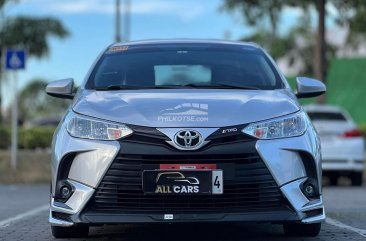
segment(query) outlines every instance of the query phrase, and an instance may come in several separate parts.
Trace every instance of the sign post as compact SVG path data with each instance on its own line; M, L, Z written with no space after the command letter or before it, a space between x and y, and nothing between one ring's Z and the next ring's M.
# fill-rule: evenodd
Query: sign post
M11 167L16 170L17 166L17 162L18 142L18 98L17 81L18 83L17 76L17 71L20 70L25 69L25 51L21 50L7 49L6 52L6 59L5 64L6 70L10 70L13 71L13 81L12 85L13 89L13 95L12 118L12 122L11 145Z

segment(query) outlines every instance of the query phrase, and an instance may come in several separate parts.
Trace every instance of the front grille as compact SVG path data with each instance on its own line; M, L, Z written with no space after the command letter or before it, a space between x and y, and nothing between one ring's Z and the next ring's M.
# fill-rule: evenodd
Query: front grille
M128 137L124 138L124 142L143 144L160 146L167 148L171 150L177 150L167 143L170 139L156 128L150 127L145 127L132 125L128 125L133 131L133 135ZM236 126L232 126L219 129L206 138L209 142L208 144L203 147L203 149L207 149L214 145L220 145L241 142L254 140L254 138L244 134L240 130L232 133L222 133L223 130L236 128L234 129L239 130L243 129L247 125L240 125Z
M89 211L113 212L128 213L137 213L202 212L242 212L274 210L283 207L283 199L279 189L261 158L255 153L246 154L214 155L136 155L119 154L116 158L97 189L96 192L89 205ZM223 169L224 173L224 195L187 195L183 196L145 195L142 190L142 171L158 169L160 163L193 163L197 164L204 163L213 163L217 164L218 169Z

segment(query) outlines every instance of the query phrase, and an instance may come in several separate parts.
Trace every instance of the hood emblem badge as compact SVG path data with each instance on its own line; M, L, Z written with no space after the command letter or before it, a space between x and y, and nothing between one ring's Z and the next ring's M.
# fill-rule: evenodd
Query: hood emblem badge
M198 131L189 129L190 130L181 130L177 132L174 136L173 141L169 141L167 142L180 150L196 150L203 146L204 144L208 143L208 141L204 141L202 136Z
M189 148L194 147L201 142L202 137L201 136L197 131L189 130L183 130L176 133L176 134L174 138L174 142L178 145L185 148Z

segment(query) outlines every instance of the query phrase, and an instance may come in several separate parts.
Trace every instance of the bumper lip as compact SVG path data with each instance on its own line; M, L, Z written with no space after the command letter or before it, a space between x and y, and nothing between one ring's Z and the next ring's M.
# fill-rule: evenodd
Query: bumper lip
M69 227L74 226L75 224L71 222L66 221L54 218L52 215L52 212L50 208L49 217L49 222L52 226Z
M69 227L80 223L93 225L108 224L130 224L175 223L189 223L193 222L197 223L220 222L245 222L268 223L266 222L275 223L298 222L306 224L319 223L327 219L323 208L323 214L307 218L301 219L297 213L290 210L284 210L265 212L236 213L216 214L173 214L174 219L164 220L164 214L119 214L87 213L82 214L77 222L70 222L53 218L51 211L50 214L49 221L51 225L56 226Z
M302 223L307 224L317 223L322 222L326 219L326 215L324 211L324 208L323 210L323 214L316 216L308 218L301 220Z
M173 215L173 219L164 219L164 214L124 214L102 213L86 212L79 216L82 223L101 224L118 224L122 223L126 224L161 223L186 223L193 222L197 223L204 222L255 222L286 222L301 221L297 213L289 209L284 208L280 210L260 212L254 212L222 213L183 213L185 214L166 213L169 215Z

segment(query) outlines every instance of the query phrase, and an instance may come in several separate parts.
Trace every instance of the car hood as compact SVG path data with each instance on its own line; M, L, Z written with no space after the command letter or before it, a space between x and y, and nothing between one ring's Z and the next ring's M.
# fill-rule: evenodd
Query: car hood
M84 90L80 91L73 105L73 110L77 113L98 118L122 123L145 126L158 127L217 127L230 126L249 123L268 119L296 112L300 109L297 101L293 94L288 90L239 90L185 89L152 89L150 90L136 90L104 91Z

